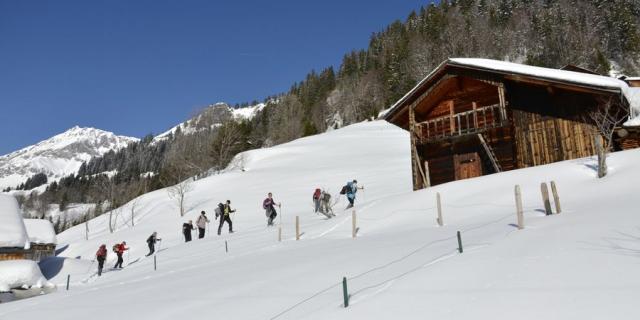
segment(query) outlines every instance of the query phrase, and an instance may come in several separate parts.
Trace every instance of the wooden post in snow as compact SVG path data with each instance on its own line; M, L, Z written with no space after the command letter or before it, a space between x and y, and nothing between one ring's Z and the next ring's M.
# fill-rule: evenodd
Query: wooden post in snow
M430 178L430 174L428 161L424 161L424 168L425 182L424 184L425 188L430 187L431 185Z
M547 185L544 181L542 184L541 182L541 189L542 197L544 205L546 215L550 215L553 213L551 207L550 201L549 198L549 194Z
M552 181L550 182L555 205L557 214L561 213L561 207L556 185L554 181Z
M356 212L354 209L352 212L352 238L356 238L357 229L356 216Z
M296 216L295 222L296 226L296 240L299 240L300 238L300 229L299 220L299 216Z
M282 228L280 224L278 227L278 241L281 242L282 236Z
M520 186L516 184L515 189L515 197L516 205L517 221L517 225L518 229L523 229L524 227L523 209L522 204L521 193Z
M443 226L443 221L441 203L441 199L439 191L437 194L436 192L437 210L437 222L439 226Z

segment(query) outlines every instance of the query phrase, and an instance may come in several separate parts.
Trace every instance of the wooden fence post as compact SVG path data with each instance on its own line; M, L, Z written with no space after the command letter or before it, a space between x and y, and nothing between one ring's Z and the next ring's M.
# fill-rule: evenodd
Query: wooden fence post
M443 219L442 214L441 199L439 191L437 194L436 192L437 208L437 222L439 226L443 226Z
M281 242L282 236L282 228L280 224L278 227L278 241Z
M357 229L356 216L356 212L354 209L352 212L352 238L356 238Z
M226 239L225 242L225 252L228 253L228 243Z
M296 226L296 240L299 240L300 238L300 231L299 220L299 216L296 216L295 222Z
M518 229L523 229L524 227L523 209L522 204L521 193L520 186L516 184L515 189L515 197L517 213L517 223Z
M424 171L426 181L425 182L425 187L429 187L431 186L430 177L430 173L428 161L424 161Z
M66 289L67 291L69 290L70 278L70 274L68 274L66 285Z
M462 244L461 235L460 231L457 231L458 248L458 250L460 254L463 253L463 248Z
M544 205L546 215L550 215L553 213L551 207L548 190L547 184L544 182L542 183L541 184L541 189L542 197Z
M561 213L561 208L559 196L558 194L556 185L554 181L552 181L550 182L555 205L557 214Z
M344 307L347 308L349 304L349 298L347 286L347 281L346 277L343 277L343 282L342 280L343 288L343 293Z

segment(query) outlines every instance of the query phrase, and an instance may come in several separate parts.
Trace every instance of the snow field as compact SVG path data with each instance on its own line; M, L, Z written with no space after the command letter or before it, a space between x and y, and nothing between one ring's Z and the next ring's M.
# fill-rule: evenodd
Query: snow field
M62 255L44 269L56 271L44 273L56 283L63 283L67 274L72 274L72 289L0 306L0 319L71 319L87 317L106 319L122 316L139 319L174 319L185 315L237 319L476 319L480 318L519 319L636 319L640 313L634 306L640 291L640 278L637 274L640 230L637 203L640 149L610 155L610 176L596 180L592 159L581 159L450 183L412 193L408 135L403 131L384 122L364 123L271 148L246 152L245 172L234 170L196 181L187 199L188 214L180 218L175 204L163 189L140 197L133 228L127 220L132 202L120 209L117 232L109 234L106 215L90 221L90 240L84 240L84 225L77 226L57 236ZM344 211L345 199L334 208L337 217L329 220L312 212L311 195L316 186L328 188L334 196L345 182L355 177L366 189L358 194L356 208L360 230L356 239L351 239L351 211ZM238 212L232 217L236 233L229 235L225 224L219 237L212 222L206 239L182 243L181 222L195 219L200 210L206 210L212 219L215 205L229 198ZM125 239L132 250L125 257L125 269L95 277L91 260L100 243L110 245ZM277 227L267 228L261 202L270 190L281 203L283 242L277 242ZM544 216L539 183L553 180L557 183L563 210L560 215ZM143 257L147 250L144 240L155 230L163 240L157 256L158 270L153 272L153 257ZM525 215L525 230L516 230L514 185L521 185ZM441 193L445 226L436 225L435 192ZM351 296L349 308L342 308L342 277L346 275ZM302 239L295 241L294 215L300 215ZM465 253L458 255L455 233L461 230ZM106 268L115 264L115 254L111 253ZM225 240L230 248L225 254Z

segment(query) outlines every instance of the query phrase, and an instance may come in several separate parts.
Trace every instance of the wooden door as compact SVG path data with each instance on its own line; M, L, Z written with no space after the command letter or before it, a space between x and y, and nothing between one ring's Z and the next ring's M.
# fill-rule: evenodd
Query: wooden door
M454 163L455 179L458 180L471 178L481 176L482 174L482 167L480 158L477 152L472 153L462 154L454 154Z

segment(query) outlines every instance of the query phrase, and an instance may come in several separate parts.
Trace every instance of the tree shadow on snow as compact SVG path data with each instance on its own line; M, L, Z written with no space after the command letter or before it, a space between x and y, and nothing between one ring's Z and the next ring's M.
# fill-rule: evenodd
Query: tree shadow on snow
M640 258L640 227L636 228L637 233L634 235L626 232L616 231L616 236L604 237L602 239L605 243L596 243L582 242L598 249L599 250L607 252L612 252L619 255L635 257Z

